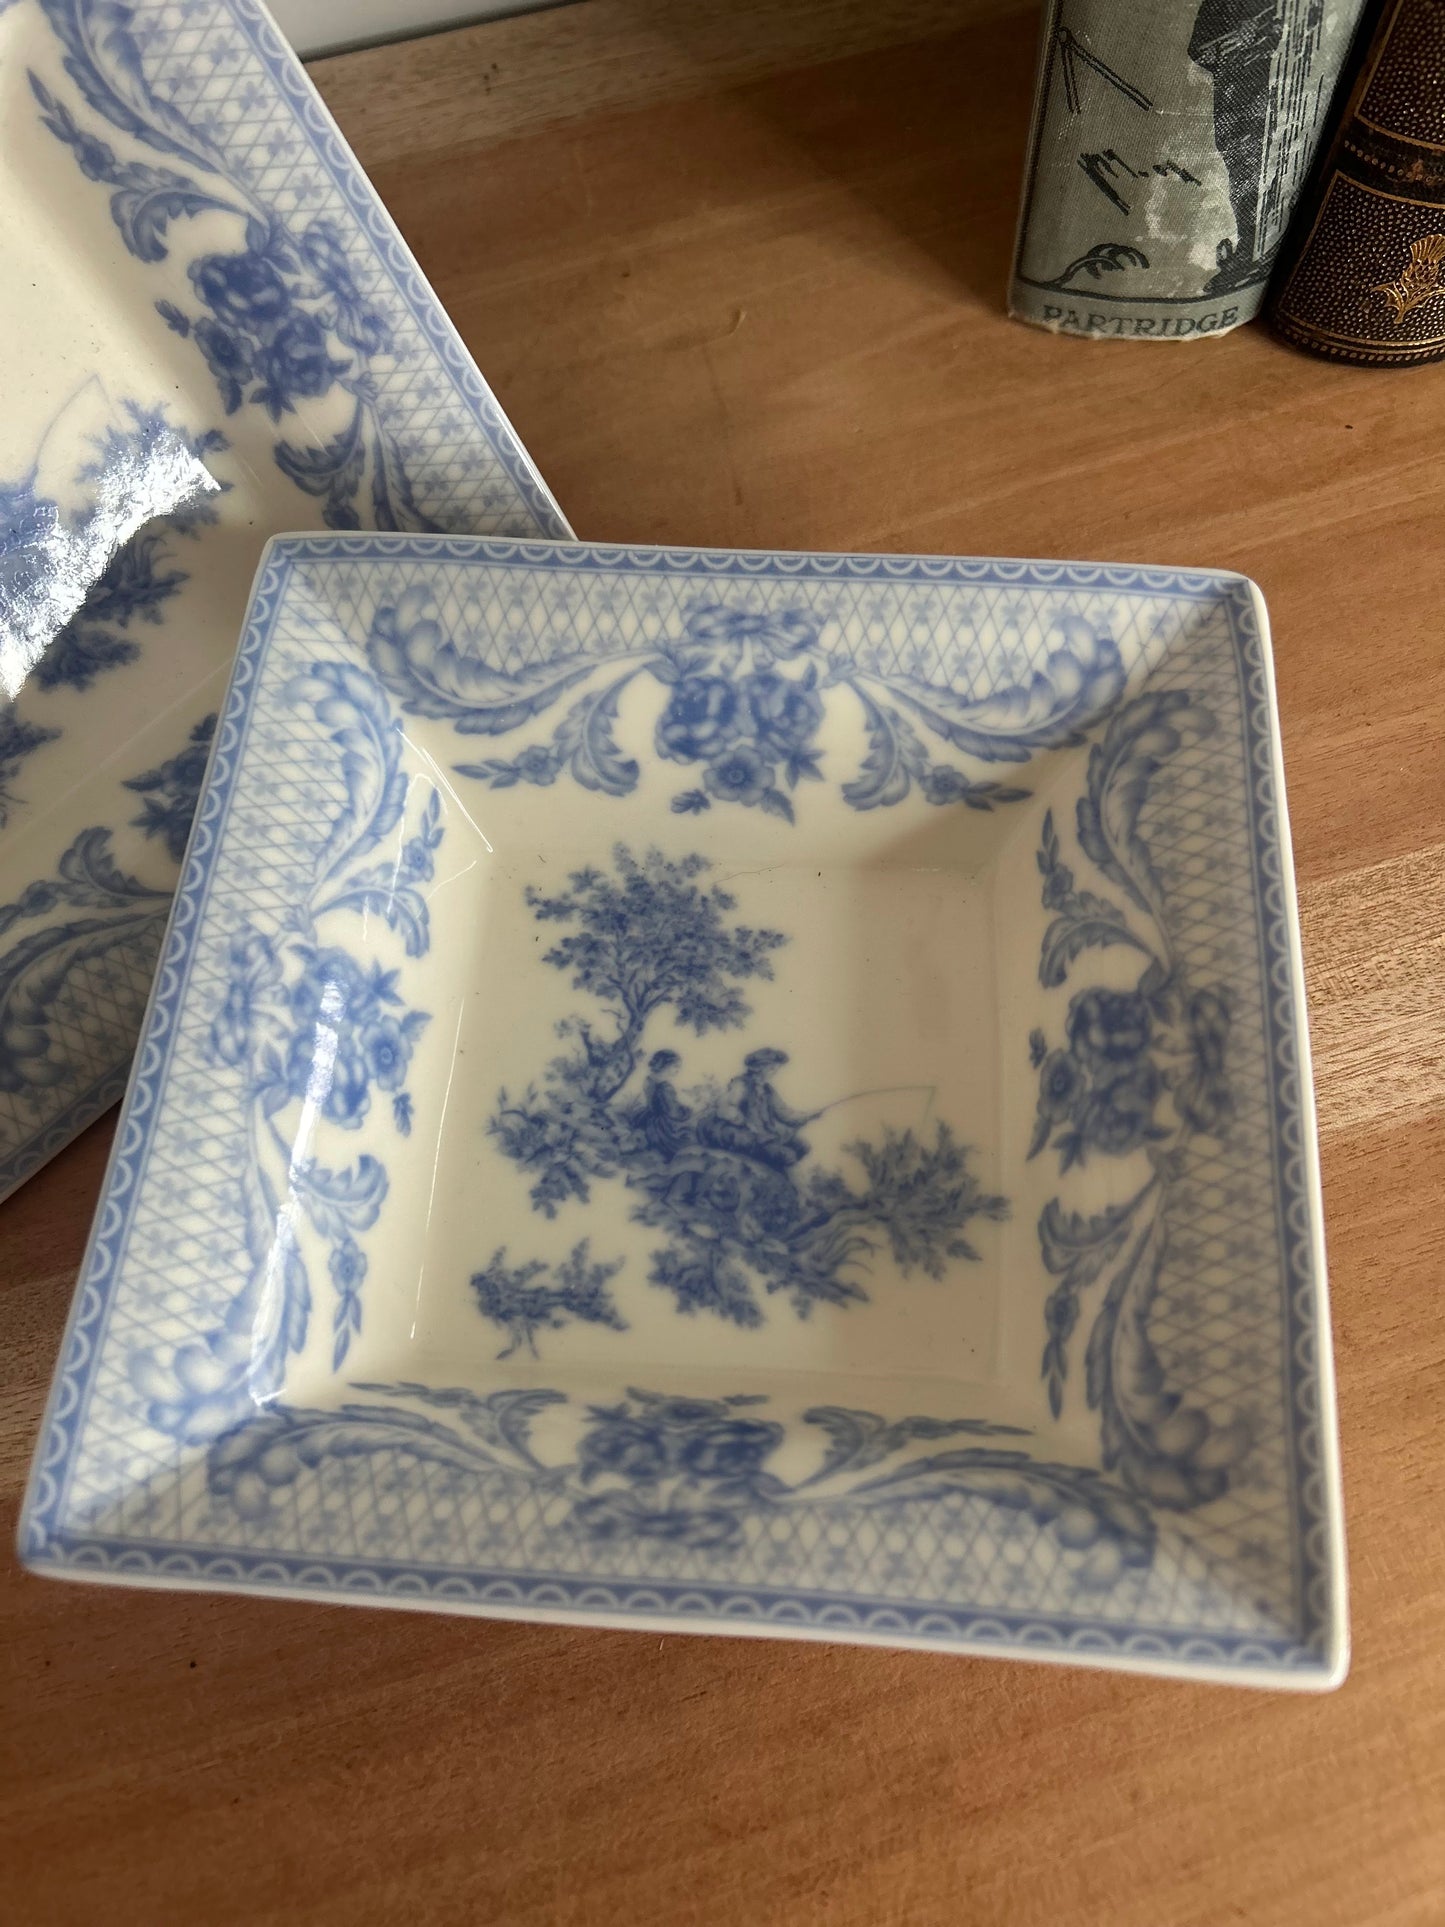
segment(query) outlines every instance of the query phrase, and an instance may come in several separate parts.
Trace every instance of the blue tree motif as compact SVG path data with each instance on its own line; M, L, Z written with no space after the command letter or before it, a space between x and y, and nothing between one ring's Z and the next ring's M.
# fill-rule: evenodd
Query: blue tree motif
M1051 1147L1059 1153L1061 1174L1093 1157L1145 1156L1148 1174L1129 1198L1089 1216L1050 1199L1037 1229L1045 1269L1057 1281L1046 1302L1042 1371L1054 1415L1062 1411L1073 1337L1084 1293L1103 1285L1102 1302L1085 1351L1085 1395L1101 1415L1104 1464L1158 1504L1188 1508L1218 1496L1250 1441L1243 1425L1218 1426L1170 1390L1146 1329L1167 1246L1168 1201L1194 1134L1225 1131L1234 1108L1226 1061L1231 1009L1226 987L1191 987L1169 940L1166 899L1141 823L1155 775L1185 744L1213 732L1214 717L1184 691L1144 694L1118 711L1090 753L1086 785L1074 814L1079 847L1115 896L1080 887L1064 858L1052 811L1045 814L1038 857L1044 908L1052 913L1040 954L1039 981L1046 990L1063 986L1078 958L1088 951L1120 947L1142 960L1133 989L1088 986L1073 993L1064 1020L1064 1044L1052 1049L1042 1028L1031 1033L1030 1052L1040 1082L1030 1158Z
M156 308L172 331L193 341L210 371L227 414L256 405L278 423L340 387L352 400L351 418L334 438L318 446L283 440L274 445L275 461L296 486L319 499L329 527L360 527L359 497L369 479L374 527L425 531L436 526L419 508L393 431L380 406L371 363L393 345L390 321L359 287L345 236L327 216L288 220L258 200L207 132L149 84L129 6L107 5L101 31L88 0L40 0L53 29L66 50L65 69L88 107L112 127L165 158L160 162L123 159L32 71L28 78L45 126L72 151L84 176L111 189L111 215L129 252L146 264L167 259L173 222L222 214L239 223L239 245L198 256L187 268L194 303L189 312L167 299Z
M839 788L844 802L858 811L893 806L915 791L928 803L984 811L1023 800L1030 792L933 760L918 726L951 750L987 763L1026 761L1039 749L1081 742L1083 730L1113 708L1124 682L1114 641L1074 616L1060 618L1055 648L1028 678L976 698L902 669L889 672L826 641L824 614L807 605L772 611L702 602L685 614L681 635L628 651L565 649L542 661L505 670L460 647L443 629L428 590L416 586L376 612L369 640L371 665L410 712L449 719L461 734L503 737L519 732L556 707L564 708L549 740L530 742L512 754L458 764L458 772L497 788L552 784L565 777L599 794L623 796L637 788L641 765L617 746L615 727L623 694L645 675L665 697L653 728L653 746L660 763L688 766L700 779L671 798L673 811L695 815L722 803L753 807L792 823L799 784L826 780L821 732L830 707L846 691L861 714L868 745L860 770Z
M514 1096L503 1090L489 1128L503 1152L528 1177L533 1207L551 1218L570 1201L586 1203L596 1180L620 1179L635 1196L632 1217L665 1235L648 1274L687 1314L706 1311L748 1328L764 1322L756 1287L786 1296L801 1317L819 1303L860 1303L871 1258L885 1244L902 1273L942 1278L950 1261L978 1258L964 1231L971 1219L1006 1216L1006 1201L984 1192L969 1167L967 1150L941 1122L931 1144L908 1129L849 1146L859 1178L813 1164L806 1130L821 1113L794 1110L774 1088L788 1055L768 1045L750 1050L725 1089L706 1083L679 1090L680 1054L671 1048L646 1049L649 1022L668 1009L677 1027L697 1034L742 1027L751 1013L740 985L773 975L772 956L787 940L782 932L731 923L737 899L703 877L711 865L698 854L673 860L652 849L640 858L619 844L611 874L591 866L573 873L565 890L550 896L529 887L526 898L538 920L568 927L543 960L598 1002L601 1016L572 1015L557 1026L569 1047L549 1063L541 1082ZM571 1308L562 1280L544 1289L533 1265L522 1282L532 1291L551 1289L548 1307L558 1317ZM504 1252L494 1257L482 1310L512 1331L495 1298ZM579 1315L610 1323L610 1300L593 1295Z
M571 1320L597 1324L621 1331L627 1328L608 1291L609 1280L621 1269L621 1261L591 1263L589 1241L583 1238L555 1269L536 1259L514 1268L507 1267L505 1246L497 1251L484 1269L472 1275L471 1287L482 1315L506 1332L511 1342L497 1355L504 1360L524 1345L537 1357L537 1332L560 1329Z

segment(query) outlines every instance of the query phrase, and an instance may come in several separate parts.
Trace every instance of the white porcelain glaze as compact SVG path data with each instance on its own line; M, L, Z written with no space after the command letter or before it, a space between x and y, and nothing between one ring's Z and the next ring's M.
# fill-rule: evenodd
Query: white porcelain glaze
M277 541L262 569L26 1512L26 1557L46 1571L599 1620L915 1642L1313 1687L1335 1682L1345 1665L1340 1529L1308 1063L1262 602L1240 577L1066 565L674 552L356 536Z
M277 530L340 525L565 535L566 524L294 58L254 0L117 6L92 0L14 0L0 7L0 357L6 401L0 426L0 1195L15 1185L120 1095L251 580L264 539Z

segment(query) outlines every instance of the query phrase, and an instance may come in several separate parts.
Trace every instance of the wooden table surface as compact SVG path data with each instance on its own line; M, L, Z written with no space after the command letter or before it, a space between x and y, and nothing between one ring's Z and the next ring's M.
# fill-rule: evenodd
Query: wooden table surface
M9 1572L4 1584L0 1914L18 1923L500 1922L516 1927L988 1923L1154 1927L1445 1922L1445 999L1445 368L1377 373L1312 363L1251 328L1198 347L1058 341L1004 320L1001 304L1030 86L1033 18L962 0L589 0L586 6L320 63L316 78L580 535L641 541L1061 556L1240 568L1263 584L1273 615L1317 1066L1350 1544L1355 1666L1341 1693L1306 1699L1005 1663L762 1641L674 1638L70 1586ZM13 1516L112 1126L102 1121L21 1191L0 1216L5 1341L0 1483Z

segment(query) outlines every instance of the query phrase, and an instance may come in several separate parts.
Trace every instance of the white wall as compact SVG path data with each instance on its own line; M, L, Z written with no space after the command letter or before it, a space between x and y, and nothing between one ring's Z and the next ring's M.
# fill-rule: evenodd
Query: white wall
M368 42L505 14L521 12L548 0L267 0L276 21L302 55L308 56Z

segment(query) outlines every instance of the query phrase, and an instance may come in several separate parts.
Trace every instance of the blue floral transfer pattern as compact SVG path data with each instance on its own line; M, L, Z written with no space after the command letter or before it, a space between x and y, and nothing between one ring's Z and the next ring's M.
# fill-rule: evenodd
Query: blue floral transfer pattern
M55 881L59 852L81 825L105 829L120 868L161 882L162 869L129 853L130 793L119 785L179 746L215 698L206 685L232 657L248 565L271 532L314 524L567 536L566 522L261 0L28 0L0 17L0 64L15 82L7 99L17 136L8 191L24 200L49 167L63 193L19 231L17 269L40 281L46 255L84 267L103 255L118 272L106 278L139 363L97 310L91 327L66 296L55 344L33 329L24 348L38 352L36 395L68 396L63 432L48 427L37 455L26 428L0 438L0 638L21 594L29 599L74 531L67 454L101 418L126 429L120 396L164 404L217 454L212 482L247 489L219 500L221 529L203 536L216 564L212 594L199 594L200 569L162 518L179 498L137 512L117 541L140 535L61 647L49 648L82 601L26 641L32 673L13 706L0 698L0 809L65 810L65 830L13 841L0 904ZM0 1105L0 1196L21 1182L121 1095L144 1006L149 959L142 944L76 967L49 1018L56 1075L44 1102ZM116 731L164 707L175 723L168 749L125 755ZM119 671L126 678L112 718L102 692ZM12 694L20 682L3 661L0 682ZM184 840L176 821L153 848Z
M192 730L183 749L156 768L124 780L123 787L141 796L141 814L133 820L133 826L162 842L173 862L181 862L209 758L216 720L213 713L200 721Z
M353 1389L370 1397L332 1412L278 1407L216 1440L207 1455L210 1492L242 1520L265 1520L299 1478L327 1463L392 1451L476 1477L500 1471L514 1484L562 1502L558 1534L591 1547L669 1546L725 1560L758 1522L794 1514L897 1520L921 1505L973 1497L1032 1520L1068 1552L1085 1594L1107 1593L1125 1573L1147 1567L1156 1548L1153 1523L1138 1502L1093 1471L1034 1460L1019 1447L973 1441L1024 1436L1017 1428L973 1419L899 1418L834 1405L809 1408L800 1418L825 1447L814 1470L791 1478L772 1468L788 1442L788 1427L768 1415L766 1397L746 1393L720 1399L676 1397L630 1387L621 1402L585 1407L574 1453L562 1460L543 1458L534 1441L537 1422L568 1407L567 1394L551 1389L510 1389L488 1394L408 1383L359 1383Z
M61 856L54 877L33 880L13 902L0 908L0 1091L17 1095L29 1108L43 1109L49 1092L67 1077L64 1048L58 1035L57 1013L73 975L84 967L121 951L152 957L164 929L172 892L143 882L118 866L110 830L94 825L80 832ZM213 714L197 726L180 755L130 781L128 786L144 795L142 814L133 821L146 837L160 840L177 861L195 809L216 718ZM57 921L56 912L80 912Z
M983 1191L953 1130L940 1121L931 1142L908 1128L848 1146L859 1175L819 1167L806 1134L823 1110L797 1111L775 1089L789 1055L773 1046L753 1047L727 1085L679 1086L683 1058L672 1048L648 1048L648 1027L666 1017L695 1035L744 1027L751 1013L740 984L773 977L773 955L788 942L783 932L735 923L736 897L705 878L712 865L699 854L672 860L654 848L640 857L619 844L611 874L589 865L555 895L527 889L534 916L564 932L542 958L597 1006L563 1020L558 1028L568 1047L525 1092L501 1092L489 1128L504 1155L527 1177L533 1207L549 1219L570 1201L585 1205L598 1181L621 1181L634 1196L632 1218L664 1234L648 1275L687 1314L706 1312L746 1328L764 1323L763 1300L780 1295L804 1318L819 1304L866 1303L871 1260L885 1246L902 1273L942 1280L951 1264L978 1258L965 1232L973 1219L1002 1219L1007 1200ZM585 1242L550 1281L537 1262L509 1269L505 1247L471 1280L480 1310L509 1334L509 1351L569 1317L624 1328L606 1285L618 1265L590 1265Z
M190 577L178 567L172 538L192 536L218 519L214 498L230 486L209 476L203 463L228 445L219 430L188 437L170 425L163 410L126 401L119 417L95 438L90 453L69 480L77 507L38 492L36 473L0 487L0 635L19 658L9 666L24 686L16 700L0 703L0 826L20 799L12 788L22 762L35 750L63 733L53 721L37 722L22 715L26 690L88 692L99 675L135 661L142 649L135 624L158 625L166 619L169 603ZM165 499L168 511L125 542L116 534L136 525L135 504L153 498Z
M413 1126L407 1069L429 1016L406 1005L394 972L355 959L344 943L327 938L337 914L377 917L401 936L407 957L424 956L431 939L425 895L442 837L439 794L432 788L407 832L412 783L402 767L400 729L372 680L344 663L317 663L287 685L287 701L310 709L327 728L342 760L347 799L319 850L311 890L282 932L272 934L243 921L230 938L226 989L209 1031L212 1062L243 1073L248 1155L240 1186L252 1272L221 1327L165 1356L140 1350L130 1367L154 1425L188 1441L212 1438L278 1392L287 1357L305 1344L315 1294L298 1233L300 1213L323 1246L332 1293L332 1364L338 1370L362 1321L362 1290L368 1266L361 1238L375 1223L387 1195L387 1168L371 1150L338 1169L321 1163L310 1141L318 1122L358 1131L379 1100L402 1136Z
M590 1240L581 1239L566 1259L555 1267L535 1258L515 1267L507 1264L505 1247L499 1249L484 1268L472 1276L470 1283L479 1312L506 1334L508 1342L496 1355L504 1361L524 1345L533 1357L538 1355L537 1335L544 1330L559 1330L573 1320L624 1332L628 1326L610 1295L609 1283L623 1268L623 1260L595 1263L590 1258Z
M1331 1684L1342 1666L1342 1601L1313 1178L1267 660L1254 593L1235 579L1058 565L580 550L564 551L311 535L278 542L259 585L142 1053L23 1518L25 1558L42 1569L479 1612L921 1643L1305 1685ZM549 646L543 616L582 634L596 619L616 649L684 627L685 596L715 583L714 603L826 606L890 675L956 621L960 688L1022 687L1066 616L1117 638L1129 686L1085 731L1083 754L1049 761L1049 792L1018 835L969 840L1002 853L1015 956L1032 981L1043 942L1049 981L1004 1002L1011 1048L998 1185L1046 1223L999 1231L1010 1364L987 1406L955 1373L946 1404L891 1378L856 1402L829 1377L834 1335L857 1357L930 1289L864 1279L876 1302L803 1332L750 1272L748 1295L770 1322L752 1336L697 1316L689 1328L616 1257L688 1240L622 1222L651 1195L629 1170L587 1175L596 1209L506 1226L513 1248L494 1266L485 1221L447 1279L447 1329L472 1345L445 1363L380 1317L381 1252L408 1245L400 1210L423 1144L402 1145L367 1029L430 1005L404 1077L427 1148L441 1108L442 1009L392 931L358 942L354 915L311 916L313 863L367 755L329 747L312 702L287 696L329 611L359 649L376 610L425 580L460 635L494 637L493 665L515 669ZM688 1155L715 1097L733 1127L726 1153L761 1177L802 1138L809 1152L775 1173L796 1186L824 1143L797 1065L764 1062L724 1106L752 1036L716 1026L702 1043L663 1006L635 1030L632 1070L604 1104L619 1152L641 1161ZM275 1342L250 1260L246 1134L270 1101L285 1140L352 1177L367 1154L388 1168L389 1196L373 1225L320 1233L297 1195L309 1335L259 1401L238 1397L243 1336L257 1357ZM630 1020L567 982L590 961L541 964L547 949L593 935L574 881L526 866L543 899L576 908L513 929L539 962L517 985L574 1024L554 1046L515 1036L518 1064L536 1068L538 1108L590 1127L586 1082L548 1082L548 1054L600 1077ZM287 1039L325 999L292 940L367 963L324 1014L346 1074L329 1118L326 1085L297 1098ZM393 869L421 826L439 734L407 724L415 788L384 852ZM767 1042L792 1040L761 1021L802 951L784 943L755 952L780 978L725 976ZM1030 1364L1028 1327L1078 1286L1055 1395ZM477 579L511 568L560 575L573 599L481 594ZM737 894L721 932L790 920L746 916L752 885L719 869L677 886ZM617 739L656 778L656 712L629 700ZM646 1306L697 1361L695 1377L642 1358ZM746 1354L821 1365L817 1403L789 1376L714 1369ZM827 829L871 852L892 824L857 822L821 793ZM431 952L472 937L446 889L433 892ZM535 1169L499 1159L487 1180L522 1194L557 1165L544 1136ZM496 1079L463 1092L483 1156ZM366 1324L333 1378L326 1368L353 1298ZM1132 1109L1113 1081L1148 1062L1159 1080ZM1022 998L1040 1027L1033 1070L1013 1024ZM647 825L616 811L634 863L646 868ZM214 1057L223 1012L235 1035L276 1046ZM1036 849L1053 902L1027 925ZM399 969L394 1007L376 989L370 958ZM489 816L514 830L531 808L520 795ZM624 888L612 855L591 864L603 884ZM270 1282L294 1311L294 1279L278 1267ZM706 850L700 823L666 851ZM639 1327L614 1337L607 1306ZM734 1211L727 1184L704 1207Z
M1190 1138L1227 1129L1234 1102L1227 1069L1231 1001L1226 986L1193 986L1170 941L1166 902L1143 825L1153 783L1184 743L1214 734L1214 716L1184 691L1141 696L1120 709L1090 753L1086 785L1074 812L1079 848L1111 895L1080 887L1063 855L1052 811L1046 813L1038 858L1044 908L1051 913L1038 968L1044 989L1059 989L1084 953L1116 947L1139 961L1139 975L1132 990L1092 985L1073 993L1064 1018L1064 1043L1052 1050L1042 1029L1030 1038L1040 1089L1029 1157L1055 1149L1062 1174L1093 1159L1142 1157L1148 1173L1128 1200L1088 1216L1051 1199L1037 1226L1043 1263L1056 1284L1046 1302L1042 1369L1053 1413L1063 1410L1070 1349L1084 1294L1102 1287L1101 1303L1085 1352L1087 1404L1101 1413L1103 1464L1158 1504L1187 1509L1218 1497L1251 1443L1246 1423L1219 1426L1168 1388L1147 1330L1166 1252L1171 1193L1186 1169Z
M371 363L392 347L388 316L361 295L343 234L327 216L289 217L257 197L227 152L148 82L132 9L116 0L100 8L86 0L39 0L65 50L65 68L86 107L108 125L163 158L158 161L126 159L33 71L28 78L44 124L72 153L84 176L111 190L111 215L128 251L143 263L166 261L172 222L225 215L235 224L235 241L189 262L190 305L162 299L155 305L171 330L193 341L213 377L226 414L254 405L301 430L299 410L339 391L351 403L347 424L321 445L287 435L275 443L275 461L294 484L319 500L328 526L360 527L362 490L369 490L368 525L386 529L431 529L438 526L419 509L398 436L380 403Z
M643 677L660 688L663 699L653 730L653 748L663 763L681 765L700 780L671 797L674 812L698 814L725 803L753 807L792 823L799 784L826 780L819 736L829 705L849 698L861 713L868 746L860 768L839 787L845 803L860 811L895 805L916 791L929 803L986 811L1025 799L1028 789L973 777L953 764L936 762L922 732L950 750L986 763L1022 763L1040 749L1072 744L1117 701L1124 675L1115 641L1081 620L1062 619L1047 661L1026 680L971 698L921 675L884 674L848 652L814 607L775 610L700 600L675 639L620 653L562 652L510 673L495 667L445 633L429 590L417 585L377 612L368 650L374 670L411 713L449 719L460 734L507 737L562 707L550 739L528 744L512 755L456 765L460 773L498 788L570 779L597 793L621 798L636 790L641 766L619 749L615 734L620 700Z

